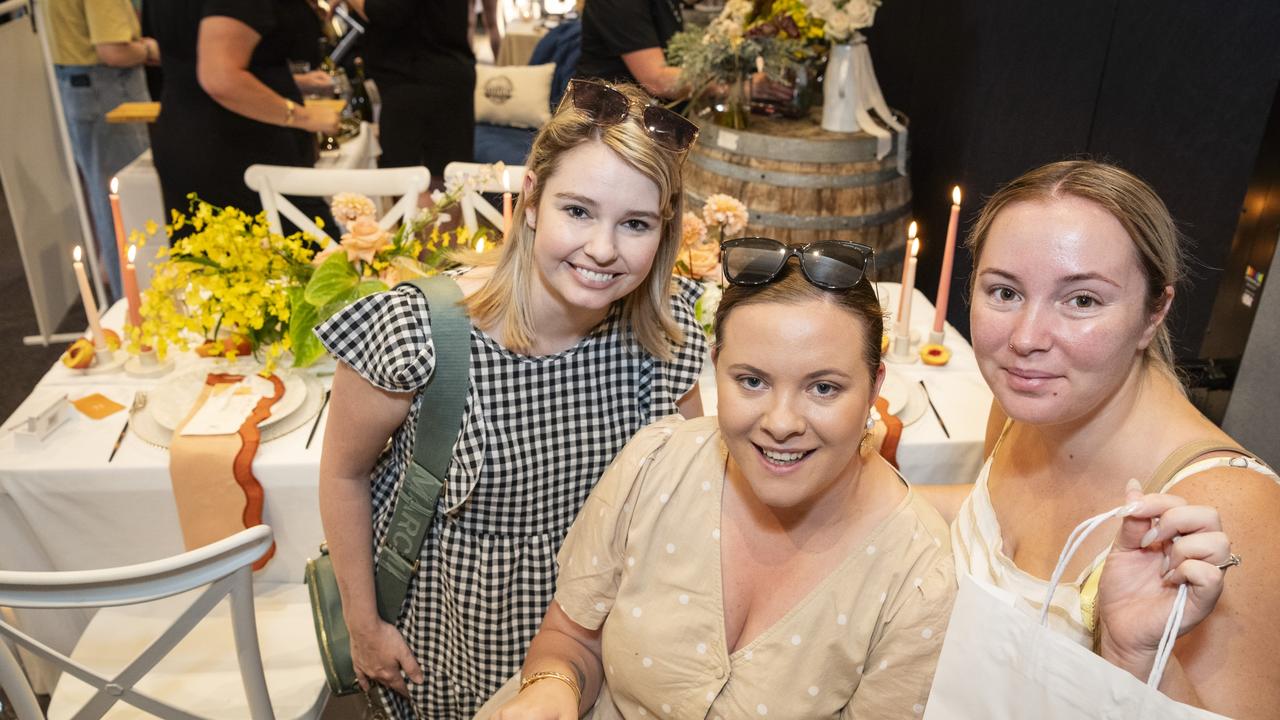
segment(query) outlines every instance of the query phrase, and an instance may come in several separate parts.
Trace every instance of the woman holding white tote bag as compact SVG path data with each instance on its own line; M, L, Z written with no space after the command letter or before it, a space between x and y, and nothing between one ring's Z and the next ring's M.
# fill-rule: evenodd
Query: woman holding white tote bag
M1017 717L1045 717L1027 702L1075 693L1079 716L1140 717L1125 697L1141 695L1142 683L1099 679L1116 667L1180 703L1239 718L1273 717L1280 704L1280 664L1273 662L1280 635L1273 613L1280 605L1280 551L1269 531L1280 514L1280 478L1194 409L1175 375L1166 318L1182 268L1177 231L1166 207L1149 186L1124 170L1095 162L1071 160L1033 170L993 195L968 238L975 262L971 311L972 338L979 365L997 400L996 443L974 486L931 494L945 515L954 514L952 537L962 589L937 675L942 685L952 642L1000 643L999 602L992 602L982 629L962 612L967 583L1043 613L1048 629L1111 662L1111 669L1086 654L1083 664L1065 664L1030 683L1060 683L1064 692L1027 695L1004 681L1027 670L1031 633L1016 636L1017 658L989 683L970 681L966 693L989 698L1006 692ZM1054 568L1069 536L1081 521L1101 515L1095 532L1079 541L1074 558ZM1162 672L1154 672L1162 639L1168 643L1183 634ZM991 675L970 653L964 660L969 679ZM1186 608L1174 613L1183 584ZM929 708L946 691L936 684ZM1062 655L1047 645L1034 652Z

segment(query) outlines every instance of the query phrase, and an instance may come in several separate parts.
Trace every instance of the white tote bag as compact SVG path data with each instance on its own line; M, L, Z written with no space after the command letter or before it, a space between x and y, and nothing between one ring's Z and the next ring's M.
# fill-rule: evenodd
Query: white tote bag
M1157 689L1177 634L1186 600L1186 586L1180 588L1147 684L1047 627L1048 601L1072 555L1089 532L1121 511L1121 507L1083 522L1072 534L1052 576L1040 621L1014 605L1015 595L970 576L962 577L924 716L926 720L980 719L985 720L1078 720L1082 718L1116 720L1204 720L1223 716L1176 702Z

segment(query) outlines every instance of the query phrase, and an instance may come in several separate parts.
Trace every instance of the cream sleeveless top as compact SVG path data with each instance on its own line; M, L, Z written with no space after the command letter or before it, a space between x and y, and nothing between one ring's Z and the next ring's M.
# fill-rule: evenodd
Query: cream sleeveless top
M1018 568L1003 551L1003 535L987 489L991 461L988 457L975 483L974 489L962 505L950 528L957 575L969 574L1015 594L1024 605L1037 613L1041 610L1048 583ZM1087 648L1092 646L1092 618L1082 608L1082 589L1109 552L1109 548L1096 557L1073 581L1061 583L1055 588L1050 604L1049 627ZM1218 467L1247 468L1270 477L1280 484L1280 477L1271 468L1251 457L1238 455L1233 457L1212 457L1191 463L1174 475L1159 491L1166 492L1187 477Z

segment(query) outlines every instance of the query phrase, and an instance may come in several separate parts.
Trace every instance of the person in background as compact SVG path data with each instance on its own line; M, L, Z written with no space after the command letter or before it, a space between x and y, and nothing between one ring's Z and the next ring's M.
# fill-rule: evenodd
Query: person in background
M476 32L476 14L480 13L483 23L484 33L494 59L498 58L502 41L501 31L499 27L498 17L497 0L474 0L472 10L468 17L469 25L469 36L474 37Z
M1067 161L1040 167L1011 182L988 200L968 240L974 260L971 308L972 341L978 364L996 399L989 435L989 456L974 485L926 489L945 515L955 515L951 535L959 574L971 574L1040 606L1059 555L1071 530L1085 519L1123 505L1134 504L1126 518L1111 520L1085 541L1054 592L1048 617L1050 627L1145 681L1179 584L1188 584L1188 599L1177 643L1159 689L1174 699L1236 718L1271 718L1280 704L1280 666L1271 660L1280 637L1273 615L1280 602L1280 554L1272 534L1280 509L1280 478L1217 427L1190 402L1176 374L1166 318L1182 271L1182 251L1170 211L1147 183L1118 167L1089 161Z
M320 511L350 633L353 663L361 686L379 686L382 707L394 718L467 718L517 670L554 591L556 550L591 489L615 454L644 425L678 411L694 417L702 412L696 385L707 346L693 309L701 287L672 281L682 214L681 162L697 131L687 120L663 108L647 108L648 98L635 88L576 82L533 144L510 238L457 277L470 321L470 375L464 416L437 511L420 550L404 561L417 564L399 619L383 623L375 607L374 566L387 560L385 538L420 413L421 389L433 376L436 358L430 309L412 284L369 296L331 317L315 333L338 361L320 468Z
M381 167L426 166L431 172L434 185L442 184L444 168L451 161L473 161L475 123L474 119L475 59L470 41L468 17L473 8L472 0L342 0L368 21L364 42L366 71L377 85L382 105L380 119ZM496 12L496 0L484 0L487 18Z
M124 102L144 102L150 100L141 66L160 62L160 50L156 39L142 36L137 13L129 0L50 0L47 10L55 74L77 168L85 184L98 255L107 276L112 300L122 296L121 271L108 195L110 179L148 147L145 125L134 123L108 124L105 114Z
M144 6L149 26L164 49L162 110L153 130L153 154L162 187L166 209L188 212L188 192L217 206L233 206L253 215L262 210L258 194L244 185L243 174L254 163L300 166L315 165L315 132L337 133L338 112L304 105L302 95L288 65L288 55L297 27L315 23L306 0L148 0ZM329 217L321 198L294 201L308 215Z
M582 53L576 70L579 77L600 79L609 82L636 82L652 95L666 99L676 99L684 94L679 81L680 69L666 64L664 50L671 37L683 28L683 17L679 0L587 0L582 9Z
M850 243L820 242L807 246L800 268L784 253L753 238L724 245L727 288L717 311L715 356L719 417L663 420L641 431L616 458L589 498L560 550L556 596L524 662L521 689L513 698L514 682L477 717L505 720L567 720L593 709L596 720L648 718L911 718L923 713L956 590L946 523L877 452L869 436L869 415L886 371L880 356L882 309L864 273L871 249Z
M672 36L684 28L681 0L586 0L581 8L582 24L582 51L576 71L576 77L598 79L607 82L635 82L652 95L667 100L681 100L689 96L691 90L680 82L680 68L666 64L665 49ZM791 89L771 81L762 73L753 73L751 87L753 95L779 100L790 99ZM723 95L723 87L709 88L709 95Z

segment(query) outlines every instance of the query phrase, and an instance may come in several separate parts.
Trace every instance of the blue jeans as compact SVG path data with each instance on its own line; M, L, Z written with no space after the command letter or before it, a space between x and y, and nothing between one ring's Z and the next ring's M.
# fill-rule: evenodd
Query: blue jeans
M114 68L102 65L82 66L57 65L55 71L76 164L85 184L99 257L109 281L113 301L122 295L121 271L108 197L110 179L149 147L145 126L139 124L108 124L104 115L123 102L150 100L141 68Z

